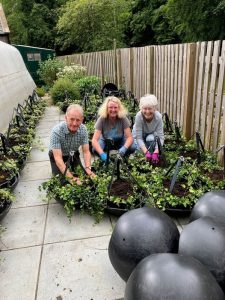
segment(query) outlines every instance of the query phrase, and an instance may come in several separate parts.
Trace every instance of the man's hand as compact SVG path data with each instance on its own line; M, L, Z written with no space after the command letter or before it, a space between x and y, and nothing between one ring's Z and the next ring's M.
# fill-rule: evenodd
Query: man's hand
M78 185L81 185L82 183L78 177L72 177L71 180L73 184L74 182Z
M94 172L93 173L90 167L85 167L86 174L92 178L97 176L96 175Z

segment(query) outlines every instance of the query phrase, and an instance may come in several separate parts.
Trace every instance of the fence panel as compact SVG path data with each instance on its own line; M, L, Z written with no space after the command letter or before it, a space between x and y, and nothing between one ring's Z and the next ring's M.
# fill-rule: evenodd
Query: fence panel
M152 93L156 95L159 101L159 109L162 113L167 112L171 120L177 121L179 126L185 128L185 132L189 135L199 131L206 148L215 151L218 146L225 143L225 134L224 97L225 41L222 42L222 50L220 41L213 42L199 42L195 44L185 44L148 46L137 48L128 48L81 54L72 55L58 58L65 59L69 63L81 64L87 66L87 75L95 75L101 78L102 85L107 82L112 82L116 84L127 91L132 91L137 98L147 93Z

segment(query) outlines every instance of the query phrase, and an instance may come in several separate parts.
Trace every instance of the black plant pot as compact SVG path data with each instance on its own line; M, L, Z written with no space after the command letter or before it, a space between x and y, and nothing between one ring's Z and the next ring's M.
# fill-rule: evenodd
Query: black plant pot
M117 206L113 203L109 201L108 200L107 205L105 211L110 214L112 215L119 216L123 215L124 213L128 211L128 209L126 208L121 207Z
M10 190L14 190L17 185L19 181L19 173L17 173L17 174L13 176L9 179L6 180L0 184L0 188L9 188Z
M6 199L2 200L0 198L0 222L3 219L8 212L11 207L12 203L12 201L8 200L4 200Z
M178 206L176 207L169 207L165 208L165 213L169 215L169 216L176 217L186 217L190 216L192 209L191 207Z

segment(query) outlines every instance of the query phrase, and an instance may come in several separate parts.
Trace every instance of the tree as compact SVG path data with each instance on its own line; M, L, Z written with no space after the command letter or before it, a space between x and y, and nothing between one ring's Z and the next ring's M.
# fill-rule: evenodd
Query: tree
M167 0L148 0L144 1L140 0L136 0L132 2L132 15L130 19L128 32L129 32L131 37L129 42L131 46L141 46L158 43L159 42L167 42L174 39L173 36L173 32L168 25L167 19L165 17L165 5L167 2Z
M72 50L89 52L90 51L95 51L109 49L113 49L113 40L116 39L118 48L119 47L125 46L123 33L125 24L130 14L129 9L129 3L125 0L104 0L100 1L96 0L79 0L75 1L71 1L66 3L62 10L62 14L58 22L57 27L58 31L57 42L61 49L61 50L65 50L69 48Z
M191 42L207 40L211 40L220 39L224 38L225 6L225 1L213 0L168 0L167 7L167 14L170 20L170 23L174 30L180 37L182 41L187 42Z
M47 0L2 0L3 7L6 15L10 30L10 38L12 43L19 44L23 44L33 46L41 47L54 48L55 40L55 28L58 18L58 9L69 0L59 0L55 1Z

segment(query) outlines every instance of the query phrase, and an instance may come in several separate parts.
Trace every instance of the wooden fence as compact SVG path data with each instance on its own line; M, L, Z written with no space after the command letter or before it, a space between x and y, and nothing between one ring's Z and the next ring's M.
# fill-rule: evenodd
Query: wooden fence
M59 57L61 59L66 59L68 63L80 64L87 67L87 74L99 76L101 79L102 86L107 82L111 82L116 84L118 88L123 88L127 91L132 91L138 99L143 95L147 93L152 93L156 95L159 101L159 109L162 113L166 111L172 121L177 121L179 126L181 126L187 138L190 138L196 131L200 132L202 140L206 148L215 151L220 146L225 145L225 103L224 86L225 64L225 41L211 41L209 42L204 42L181 44L119 49L106 51L72 55Z

